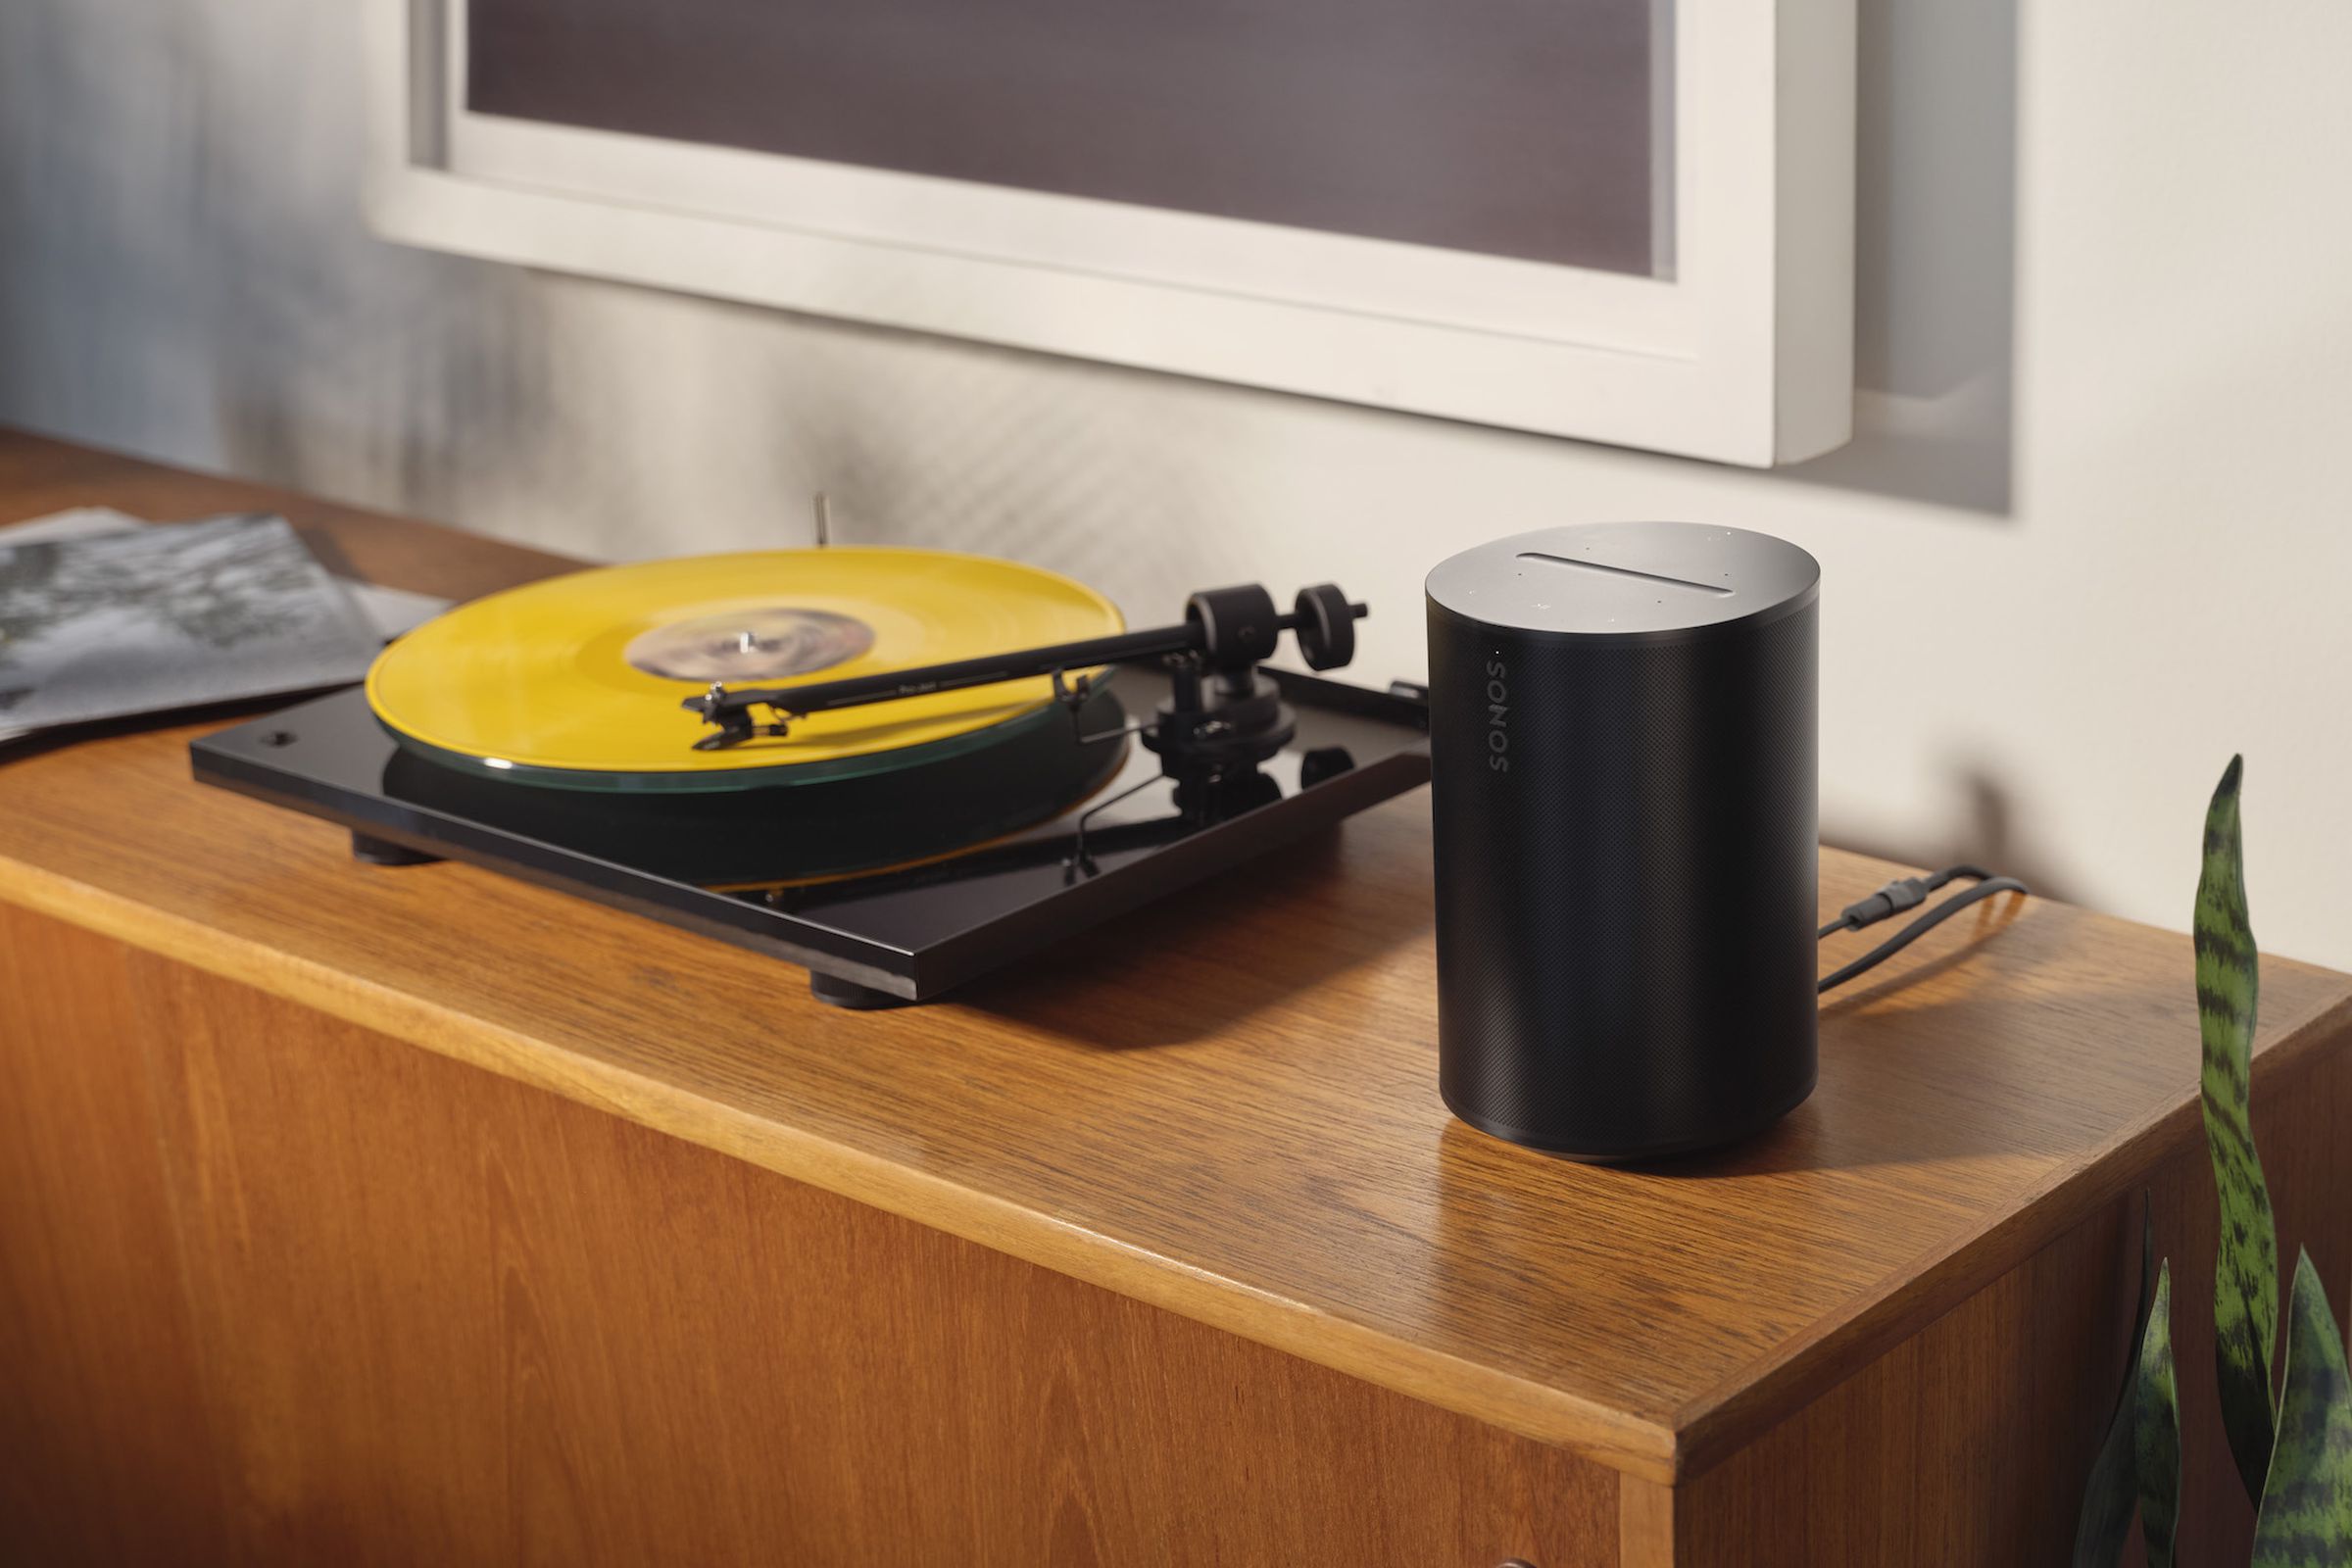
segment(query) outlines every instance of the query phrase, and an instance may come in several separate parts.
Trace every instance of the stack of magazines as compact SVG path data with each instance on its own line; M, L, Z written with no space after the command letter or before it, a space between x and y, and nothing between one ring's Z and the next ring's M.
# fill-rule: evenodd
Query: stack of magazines
M317 690L359 681L392 630L371 617L349 586L326 570L282 517L255 514L225 516L168 526L148 526L121 514L90 510L0 528L0 743L54 728Z

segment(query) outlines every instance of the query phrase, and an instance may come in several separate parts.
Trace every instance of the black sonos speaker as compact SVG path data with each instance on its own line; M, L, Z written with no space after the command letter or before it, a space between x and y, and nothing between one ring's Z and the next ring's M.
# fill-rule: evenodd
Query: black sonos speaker
M1649 521L1563 527L1498 540L1446 560L1427 578L1442 1096L1462 1121L1515 1143L1594 1160L1638 1159L1727 1144L1766 1127L1808 1096L1816 1078L1816 757L1818 565L1808 553L1771 536L1722 527Z

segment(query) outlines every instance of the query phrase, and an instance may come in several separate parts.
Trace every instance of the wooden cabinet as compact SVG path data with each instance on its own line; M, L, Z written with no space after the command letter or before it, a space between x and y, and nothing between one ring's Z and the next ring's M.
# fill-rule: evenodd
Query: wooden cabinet
M2194 1103L2196 1034L2187 941L2043 901L1976 909L1825 1007L1820 1091L1773 1133L1727 1153L1640 1169L1590 1168L1509 1148L1448 1121L1435 1095L1426 799L1405 797L1250 874L1251 898L1182 897L938 1006L872 1014L817 1006L797 969L464 866L360 866L337 830L190 783L181 729L41 747L0 763L0 1549L8 1562L1348 1564L1453 1565L2059 1563L2124 1352L2143 1191L2182 1281L2209 1279L2213 1210ZM0 516L98 502L160 515L274 505L367 575L422 591L476 592L558 564L481 541L22 437L0 438ZM2352 1164L2352 980L2281 961L2266 965L2255 1097L2283 1239L2346 1271ZM2245 1532L2206 1377L2183 1376L2183 1417L2196 1467L2187 1551L2216 1562ZM1823 905L1846 904L1889 874L1879 862L1825 852ZM2177 1293L2182 1365L2210 1364L2203 1286Z

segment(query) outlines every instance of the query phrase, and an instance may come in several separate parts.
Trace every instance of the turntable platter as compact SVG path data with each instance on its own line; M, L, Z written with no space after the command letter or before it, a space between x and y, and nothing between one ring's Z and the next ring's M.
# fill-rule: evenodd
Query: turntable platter
M809 715L789 733L722 750L696 750L706 723L679 703L717 682L776 685L858 676L1115 633L1124 623L1102 596L1057 573L992 559L921 550L837 547L686 558L574 572L477 600L423 625L388 647L368 676L367 698L377 718L414 752L467 771L563 789L709 791L852 777L928 761L1008 737L1008 728L1058 721L1047 677L915 696L885 705Z

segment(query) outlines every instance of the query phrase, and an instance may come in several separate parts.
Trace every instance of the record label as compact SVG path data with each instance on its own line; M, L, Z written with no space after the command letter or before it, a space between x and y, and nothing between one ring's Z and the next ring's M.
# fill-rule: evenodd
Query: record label
M875 639L871 626L852 616L819 610L768 607L713 615L700 615L659 626L630 640L622 655L633 667L656 676L698 683L769 684L834 667L869 652Z

